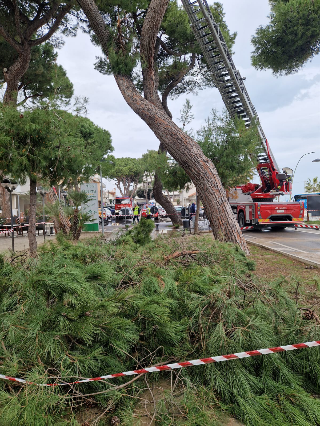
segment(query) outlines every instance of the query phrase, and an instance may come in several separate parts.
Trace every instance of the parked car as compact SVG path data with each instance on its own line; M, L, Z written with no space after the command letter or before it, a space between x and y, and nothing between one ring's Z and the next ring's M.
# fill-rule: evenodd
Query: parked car
M165 209L161 207L160 208L159 206L158 211L159 218L165 218L167 217L167 213Z
M112 217L113 217L111 210L107 208L104 208L104 211L108 220L108 221L112 221Z
M111 212L112 215L115 215L115 206L113 205L107 205L106 208L108 208Z
M108 224L109 221L112 221L112 215L111 211L107 208L103 208L103 212L104 224ZM101 208L98 209L99 215L99 224L103 223L102 222L102 215Z

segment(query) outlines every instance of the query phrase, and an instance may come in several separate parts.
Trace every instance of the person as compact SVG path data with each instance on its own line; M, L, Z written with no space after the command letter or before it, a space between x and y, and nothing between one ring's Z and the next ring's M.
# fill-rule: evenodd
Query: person
M193 225L194 224L196 212L196 207L195 203L192 203L191 207L190 205L190 216L189 220L192 221Z
M149 205L147 205L146 208L146 218L149 219L151 218L151 211L149 207Z
M139 212L140 214L139 206L136 204L133 211L133 225L135 222L136 219L139 224Z

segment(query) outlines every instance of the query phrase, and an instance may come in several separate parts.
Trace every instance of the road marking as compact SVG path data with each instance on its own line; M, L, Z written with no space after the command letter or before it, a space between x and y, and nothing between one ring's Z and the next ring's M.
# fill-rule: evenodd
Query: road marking
M273 244L279 245L285 248L286 249L288 249L292 251L303 252L301 253L311 254L308 252L304 251L290 247L280 243L271 241L268 241L268 243Z
M301 232L309 234L314 234L319 236L320 234L320 233L318 230L317 232L310 230L311 231L305 230L300 230L299 228L299 232Z

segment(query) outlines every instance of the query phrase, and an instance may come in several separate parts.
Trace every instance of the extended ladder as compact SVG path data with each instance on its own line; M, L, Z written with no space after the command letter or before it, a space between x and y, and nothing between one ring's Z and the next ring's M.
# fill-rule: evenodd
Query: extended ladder
M279 172L279 168L271 151L268 144L263 130L260 124L256 110L251 101L239 71L236 68L219 27L213 17L206 0L182 0L183 5L189 17L194 33L203 53L213 77L214 82L220 93L227 109L232 117L238 116L244 121L247 128L253 119L255 120L264 150L266 155L262 155L258 160L260 165L270 163L270 158L274 168Z

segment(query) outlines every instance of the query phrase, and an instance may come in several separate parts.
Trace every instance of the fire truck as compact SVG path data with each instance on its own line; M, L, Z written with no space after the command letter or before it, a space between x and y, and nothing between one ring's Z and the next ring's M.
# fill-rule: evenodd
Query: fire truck
M132 204L133 202L131 197L127 196L122 196L124 197L116 197L115 202L115 216L116 220L123 219L132 219L133 214L132 209L133 205Z
M248 128L252 123L256 123L261 141L261 152L257 159L257 171L261 180L261 184L248 183L240 186L228 192L230 205L237 218L240 227L251 226L258 228L270 227L277 228L293 227L304 220L304 206L298 202L273 202L278 196L292 194L292 170L288 168L283 168L281 173L274 157L262 128L256 111L250 99L244 83L245 78L242 78L235 66L230 52L218 25L215 21L206 0L182 0L183 5L189 17L193 31L200 46L212 75L215 85L218 89L229 113L233 117L240 117Z

